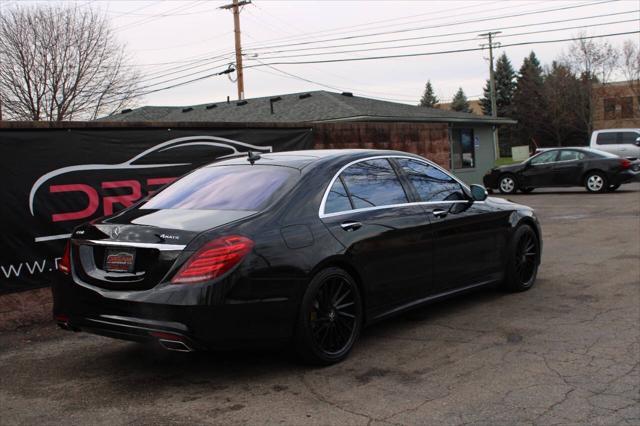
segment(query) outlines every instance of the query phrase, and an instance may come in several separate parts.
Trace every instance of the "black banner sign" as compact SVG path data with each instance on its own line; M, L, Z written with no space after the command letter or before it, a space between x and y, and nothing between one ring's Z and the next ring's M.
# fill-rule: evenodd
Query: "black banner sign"
M0 130L0 162L2 181L0 188L0 231L2 235L0 251L0 294L46 286L57 267L67 238L74 227L84 222L113 213L130 205L198 166L220 158L236 155L250 150L260 152L283 151L312 148L311 129L101 129L79 130L50 129L44 130Z

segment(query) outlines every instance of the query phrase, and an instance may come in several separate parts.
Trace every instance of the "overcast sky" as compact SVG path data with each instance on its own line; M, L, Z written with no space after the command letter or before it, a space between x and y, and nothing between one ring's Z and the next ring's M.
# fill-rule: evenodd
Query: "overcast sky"
M435 52L477 48L482 41L475 34L492 30L503 30L496 40L504 45L523 42L566 39L583 32L589 35L620 33L640 30L640 0L602 1L292 1L253 0L252 4L243 7L241 14L242 41L246 67L263 64ZM153 90L221 71L234 61L233 18L231 11L218 8L232 1L76 1L77 6L98 8L106 13L119 40L127 45L133 67L146 75L141 85ZM249 98L323 89L352 91L357 95L381 98L415 104L419 100L427 80L431 80L438 96L443 100L450 99L459 86L471 98L479 97L488 74L488 51L470 51L436 55L362 61L307 64L285 64L245 69L245 96ZM139 101L139 105L183 105L204 103L236 98L236 86L225 74L147 95ZM517 71L528 52L534 50L543 64L548 64L569 48L571 42L562 42L497 48L496 55L506 52ZM629 39L639 42L638 34L602 38L617 46ZM2 8L13 7L18 1L0 0ZM348 53L326 54L345 50L360 50ZM357 43L371 43L359 46L342 46ZM28 5L43 2L23 1ZM415 46L390 49L409 44Z

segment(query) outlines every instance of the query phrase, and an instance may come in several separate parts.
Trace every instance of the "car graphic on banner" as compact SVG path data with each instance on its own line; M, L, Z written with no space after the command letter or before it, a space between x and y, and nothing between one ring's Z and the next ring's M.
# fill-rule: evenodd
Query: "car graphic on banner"
M140 199L152 193L197 166L219 159L240 155L249 151L272 152L272 146L259 146L217 136L189 136L168 140L145 150L127 161L116 164L81 164L60 168L47 173L38 178L31 188L29 195L29 210L31 215L52 224L64 225L65 231L70 232L72 225L97 217L110 214L120 209L131 205ZM39 242L67 238L69 233L39 236L34 241ZM65 192L73 195L74 202L64 201Z

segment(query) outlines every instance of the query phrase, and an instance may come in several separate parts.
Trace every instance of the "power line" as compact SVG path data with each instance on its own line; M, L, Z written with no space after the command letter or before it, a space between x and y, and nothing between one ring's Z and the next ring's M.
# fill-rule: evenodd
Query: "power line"
M424 52L403 54L380 56L363 57L353 58L344 58L320 60L298 61L286 61L269 63L269 65L287 65L308 64L323 63L346 62L383 59L389 59L409 57L413 57L428 56L455 53L469 52L482 50L481 46L480 48L472 48L431 52ZM552 43L599 38L623 35L638 34L640 31L631 31L627 32L613 33L592 36L567 38L563 39L535 41L515 43L502 45L501 47L505 47L529 45ZM262 66L258 64L245 67L247 68L253 68Z
M472 41L477 41L477 37L469 38L445 41L412 44L397 46L390 46L373 48L349 50L312 53L278 56L267 56L261 57L266 60L292 58L325 55L332 55L373 51L396 49L403 49L411 47L415 47L446 44L457 43ZM502 38L545 33L573 30L574 29L583 29L585 26L580 26L568 27L564 28L544 30L533 31L504 35L500 37ZM593 27L611 25L632 22L637 22L636 18L630 20L618 21L595 24L590 25L589 28Z
M441 13L462 10L469 11L477 7L481 7L485 8L489 5L503 2L503 0L498 0L492 2L471 6L466 6L458 8L449 8L441 10L395 18L373 21L367 23L338 27L330 29L301 34L294 36L282 37L278 39L273 39L261 42L251 44L248 46L258 46L274 42L292 39L301 39L316 38L320 36L338 35L352 32L354 28L369 26L379 23L404 20L421 16L429 16L430 18ZM395 24L378 26L367 29L357 30L355 31L366 31L379 28L394 27L392 26L403 25L417 21L408 21L410 22ZM511 6L504 8L494 9L496 10L511 9L527 6L538 2L534 2L516 6ZM446 16L429 20L436 21L459 15L457 14L452 14ZM348 31L338 31L336 30L348 29Z
M317 50L321 49L371 45L378 44L383 44L402 41L409 41L454 36L458 35L475 34L479 32L487 32L491 30L499 30L503 31L511 29L523 28L542 25L547 25L607 17L634 13L638 13L638 10L630 10L632 11L619 12L606 14L594 15L587 17L583 17L533 23L498 27L493 27L489 29L473 30L454 32L442 34L434 34L423 36L408 37L384 40L369 41L365 42L349 43L336 45L300 48L262 52L258 49L246 49L249 51L256 51L262 54L283 53L300 51ZM621 21L624 22L631 22L629 21ZM574 29L572 28L564 28L567 29Z
M337 41L360 38L400 33L430 29L447 27L465 24L490 21L495 20L533 15L538 14L572 9L617 1L620 0L605 0L597 2L591 2L587 4L574 5L542 10L524 12L515 14L481 18L463 21L419 27L380 32L360 35L354 35L336 38L327 39L315 41L307 41L295 43L267 46L263 46L260 48L272 48L293 46L314 44L332 41ZM247 50L251 50L249 47Z
M272 67L275 65L292 65L322 63L346 62L355 61L392 59L406 57L414 57L462 53L483 50L480 46L477 48L462 49L430 52L419 52L408 54L367 57L308 61L264 63L246 66L245 68L248 69L263 67ZM611 33L591 36L577 37L561 39L531 41L507 44L501 46L501 48L516 46L531 45L554 43L578 40L583 40L634 34L639 34L640 31L628 31L630 32ZM219 73L209 73L209 74L186 81L144 92L135 97L140 97L149 94L171 89L189 84L209 78L213 76L222 75Z
M184 4L161 13L152 15L146 18L119 26L113 29L117 32L128 29L134 27L138 27L162 18L173 15L171 14L177 11L190 9L203 2L205 0L196 0L185 6Z
M146 79L150 80L210 65L217 62L216 59L223 58L228 59L233 52L228 50L225 54L188 61L183 65L178 65L160 70L150 74L145 75ZM327 55L332 54L357 53L367 51L395 49L453 43L458 43L468 41L475 41L476 37L438 42L410 44L401 46L389 46L381 48L350 50L339 52L320 52L312 54L304 54L285 56L279 56L275 57L271 56L263 57L263 59L282 59L294 57ZM599 18L610 16L615 16L632 13L637 13L638 10L596 15L585 17L562 20L540 22L495 28L498 30L503 30L528 27ZM477 33L482 30L459 32L390 40L347 44L341 46L353 46L395 42L396 41L420 39L438 38L461 34ZM502 38L549 32L565 31L573 29L583 28L583 26L576 26L556 29L543 30L517 33L503 35ZM284 50L280 52L289 52L315 50L328 48L332 46ZM622 21L608 22L589 25L593 27L631 22L636 20L626 20ZM276 53L281 51L265 52L261 55ZM250 34L246 34L251 38Z

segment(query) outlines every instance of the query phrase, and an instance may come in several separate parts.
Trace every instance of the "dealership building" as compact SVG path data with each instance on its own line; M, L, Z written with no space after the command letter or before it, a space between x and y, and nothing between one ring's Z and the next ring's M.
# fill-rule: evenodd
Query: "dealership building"
M492 132L495 126L516 124L514 120L397 103L356 96L347 92L314 91L233 101L229 100L192 106L147 106L122 112L99 120L103 126L204 127L305 127L313 129L313 148L360 148L393 149L416 153L432 160L452 171L460 178L468 183L481 183L483 174L493 166L495 157Z

